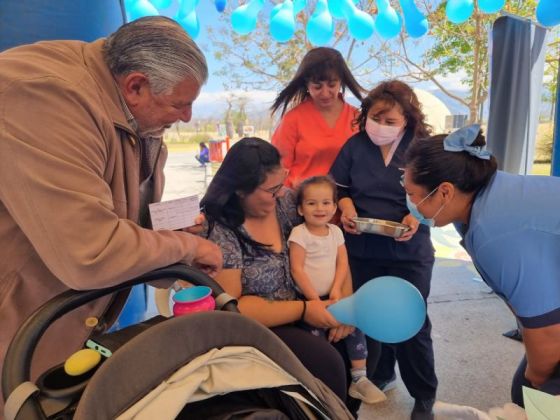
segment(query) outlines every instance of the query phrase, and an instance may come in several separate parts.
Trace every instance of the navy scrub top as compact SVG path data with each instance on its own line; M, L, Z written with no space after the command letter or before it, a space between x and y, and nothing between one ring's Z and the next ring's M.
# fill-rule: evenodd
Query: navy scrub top
M400 182L405 162L404 157L407 148L413 138L413 131L407 130L392 158L388 166L385 165L380 148L371 141L366 133L362 131L354 135L345 143L330 170L330 174L337 184L339 199L348 197L352 199L359 217L375 218L399 222L409 213L406 203L406 193ZM346 246L350 256L355 258L400 261L434 261L434 251L430 238L430 230L426 225L420 225L418 231L409 241L399 242L390 237L365 233L358 235L345 233Z

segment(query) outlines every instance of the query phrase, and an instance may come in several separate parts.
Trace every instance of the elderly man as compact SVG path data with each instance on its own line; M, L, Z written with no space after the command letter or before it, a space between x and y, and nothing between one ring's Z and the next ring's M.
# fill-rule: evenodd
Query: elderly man
M165 130L178 121L189 122L192 106L208 76L206 61L201 51L176 22L162 17L148 17L124 25L108 38L89 43L74 41L52 41L19 47L0 53L0 239L0 365L10 341L21 322L44 302L67 289L95 289L114 285L156 268L179 262L195 265L214 275L222 266L220 249L211 242L185 232L151 230L147 208L149 203L160 200L163 188L163 167L167 153L161 138ZM38 347L33 372L42 372L80 347L93 328L100 328L112 322L122 307L103 299L77 310L53 324Z

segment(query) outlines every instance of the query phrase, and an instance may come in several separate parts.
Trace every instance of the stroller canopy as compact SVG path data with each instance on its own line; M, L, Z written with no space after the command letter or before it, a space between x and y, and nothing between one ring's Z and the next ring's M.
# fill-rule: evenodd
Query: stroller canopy
M282 393L281 401L290 401L289 405L298 405L299 418L317 418L352 419L351 415L344 405L328 387L311 375L283 342L267 328L252 320L235 313L213 311L174 318L154 326L132 339L111 356L99 369L91 379L77 407L75 419L154 419L194 418L194 412L188 412L191 406L200 408L200 404L207 402L206 409L221 404L220 396L241 391L278 390ZM290 418L291 414L284 417L277 415L287 411L281 410L265 418Z

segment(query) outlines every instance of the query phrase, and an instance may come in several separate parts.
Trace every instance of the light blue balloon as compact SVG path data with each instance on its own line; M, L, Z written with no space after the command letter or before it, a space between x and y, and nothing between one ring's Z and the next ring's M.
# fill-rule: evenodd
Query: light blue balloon
M420 330L426 319L426 305L422 296L416 287L402 278L391 276L384 276L370 280L351 296L340 300L327 308L336 320L344 324L356 326L365 334L374 339L386 343L397 343L405 341L413 337Z
M453 23L457 24L462 23L469 19L472 14L474 10L474 4L473 0L449 0L446 6L446 14L449 20Z
M282 4L280 8L271 15L269 31L272 37L279 42L286 42L294 36L295 28L294 12L292 0L285 0Z
M279 3L275 5L271 11L270 15L270 19L272 19L276 14L282 8L283 4L284 3Z
M328 0L328 5L329 11L332 17L336 19L347 19L347 18L344 13L345 6L344 5L344 0ZM352 4L356 4L359 0L352 0Z
M245 35L251 32L255 29L257 21L257 17L264 4L264 0L251 0L250 2L236 8L231 15L232 28L238 33L242 35Z
M305 9L306 4L307 0L294 0L293 3L294 16L295 15L296 15L300 12Z
M400 0L401 8L403 12L405 27L408 34L413 38L417 38L421 37L427 33L429 29L429 24L428 20L419 10L415 5L414 0Z
M502 9L505 3L505 0L478 0L478 6L480 10L484 13L490 14L491 13L495 13Z
M371 37L374 31L374 21L371 15L356 8L354 8L354 13L349 17L348 21L348 28L350 33L355 39L360 40L366 40Z
M319 46L326 45L330 40L334 32L334 23L332 17L329 12L327 0L318 0L313 14L309 20L306 27L306 31L309 42L315 46Z
M375 19L374 26L377 33L384 39L390 39L398 35L401 29L401 20L399 15L391 6L388 0L377 0L378 12L377 18Z
M199 0L181 0L176 15L176 20L184 20L195 8L198 4Z
M172 3L172 0L150 0L151 3L158 9L164 9L170 7Z
M191 37L191 38L196 39L199 34L200 30L200 25L198 17L194 8L188 15L180 19L175 19Z
M560 4L558 0L540 0L537 6L536 15L538 22L547 27L552 27L560 23Z
M160 14L155 7L147 0L136 0L136 1L128 3L130 5L126 9L127 14L130 22L140 18L147 16L156 16Z

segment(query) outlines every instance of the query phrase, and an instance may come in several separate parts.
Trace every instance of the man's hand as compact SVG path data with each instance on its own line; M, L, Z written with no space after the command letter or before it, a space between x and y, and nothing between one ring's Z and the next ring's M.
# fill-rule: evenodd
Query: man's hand
M186 228L182 229L184 231L195 235L199 235L204 231L205 227L204 225L206 220L204 215L205 214L201 213L195 218L194 222L195 224Z
M223 264L222 255L220 248L215 243L197 236L192 236L198 240L195 255L190 264L212 277L215 277L222 268Z

